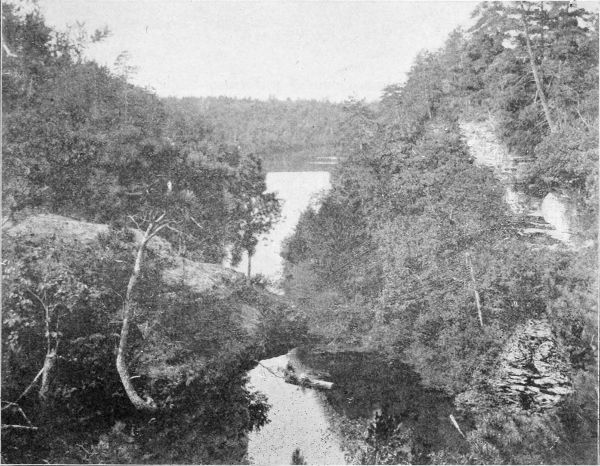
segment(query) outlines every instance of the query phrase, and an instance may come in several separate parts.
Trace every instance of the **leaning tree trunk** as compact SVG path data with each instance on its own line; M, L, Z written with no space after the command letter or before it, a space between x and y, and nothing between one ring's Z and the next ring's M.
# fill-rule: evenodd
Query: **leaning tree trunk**
M249 250L248 252L247 250L247 256L248 260L247 265L247 279L249 282L251 275L251 265L252 255Z
M544 114L551 133L555 133L556 128L552 119L549 108L542 85L532 49L529 34L529 29L527 24L527 20L523 16L523 21L527 51L529 58L536 87L537 92L539 95Z
M147 401L140 397L132 384L125 358L127 347L130 322L132 315L132 295L133 289L138 279L141 268L145 247L151 236L152 225L150 225L146 231L138 250L133 271L129 280L123 310L123 320L116 362L116 366L122 383L128 397L137 410L152 411L156 410L156 405L151 400Z
M50 374L55 364L57 355L56 350L53 349L48 351L45 358L43 367L41 372L42 380L40 388L38 392L39 399L44 403L46 403L48 395L49 389L50 378Z

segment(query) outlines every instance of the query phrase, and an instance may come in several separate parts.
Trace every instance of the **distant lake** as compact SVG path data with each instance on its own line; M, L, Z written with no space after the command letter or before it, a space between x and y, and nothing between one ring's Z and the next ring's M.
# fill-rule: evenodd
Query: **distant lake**
M339 161L335 153L330 147L324 148L308 149L300 151L269 155L263 156L263 166L266 172L311 172L326 171L330 172L335 168Z

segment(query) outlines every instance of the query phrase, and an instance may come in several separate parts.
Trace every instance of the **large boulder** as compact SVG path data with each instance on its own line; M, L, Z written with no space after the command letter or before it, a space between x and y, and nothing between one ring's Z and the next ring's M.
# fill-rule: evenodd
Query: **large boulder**
M169 285L185 285L195 292L200 293L210 291L228 294L230 284L241 276L237 271L219 265L192 261L177 255L170 243L161 237L155 237L148 243L147 248L160 257L169 259L172 266L164 270L162 276L165 283ZM3 233L11 237L22 239L51 238L58 240L74 240L87 245L92 244L97 240L98 234L109 232L109 225L86 222L52 214L41 214L28 217L17 223L11 223L3 226ZM136 229L131 229L138 244L142 241L143 232Z
M169 259L169 265L162 273L162 278L165 284L173 286L183 285L196 293L210 292L224 298L230 295L233 291L231 284L243 277L240 273L232 269L224 267L219 264L196 262L179 256L169 242L159 237L155 237L148 243L147 248L160 257ZM17 223L8 223L3 226L3 233L20 241L29 240L35 241L44 238L49 238L55 241L76 241L83 244L91 245L97 240L98 234L109 232L109 225L86 222L52 214L40 214L28 217ZM243 305L241 311L243 321L242 326L251 333L255 330L258 324L260 314L258 310L248 305ZM131 229L139 245L143 237L143 232L136 229Z

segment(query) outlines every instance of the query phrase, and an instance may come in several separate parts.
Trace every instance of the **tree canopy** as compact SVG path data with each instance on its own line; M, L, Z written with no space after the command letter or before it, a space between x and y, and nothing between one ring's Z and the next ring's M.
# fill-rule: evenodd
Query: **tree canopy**
M460 128L463 121L491 121L499 138L517 159L527 162L512 179L512 188L542 197L550 192L567 193L577 200L582 217L597 219L598 15L562 2L485 2L474 11L475 25L468 31L455 31L440 50L419 54L404 84L386 86L376 107L349 101L340 129L338 146L344 161L335 173L332 190L325 195L319 208L305 212L284 251L287 292L306 308L313 329L325 344L351 344L386 352L392 361L399 359L414 366L427 386L438 388L453 396L466 424L474 426L464 448L437 453L433 461L456 463L586 462L592 457L596 437L592 409L575 407L576 399L591 397L597 350L590 342L597 333L597 307L590 289L596 282L596 226L578 232L588 243L579 251L522 236L522 217L511 212L505 198L506 183L490 168L477 164ZM556 411L543 412L527 421L526 404L516 413L504 405L490 380L502 359L507 339L530 321L548 321L566 351L575 393ZM580 450L573 432L589 431ZM560 453L548 453L542 445L556 445ZM506 435L513 435L514 443L506 442Z

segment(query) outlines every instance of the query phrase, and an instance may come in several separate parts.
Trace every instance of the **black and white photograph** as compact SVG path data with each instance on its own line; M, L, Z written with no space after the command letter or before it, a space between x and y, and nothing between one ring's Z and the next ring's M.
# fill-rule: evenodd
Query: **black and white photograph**
M598 267L599 139L599 1L287 0L1 0L2 166L0 464L186 464L314 465L379 464L571 465L599 463Z

